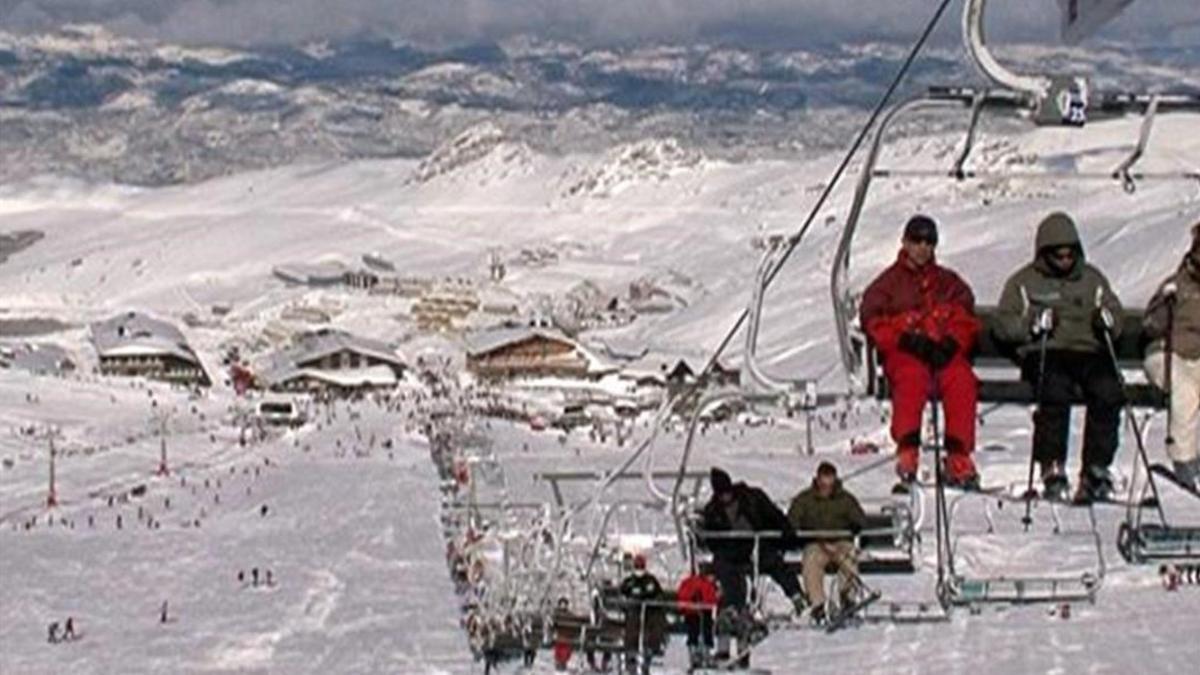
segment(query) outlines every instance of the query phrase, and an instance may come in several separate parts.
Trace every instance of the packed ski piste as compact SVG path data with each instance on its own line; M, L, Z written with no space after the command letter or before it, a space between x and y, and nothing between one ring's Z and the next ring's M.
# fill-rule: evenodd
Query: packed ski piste
M111 315L108 274L79 283L91 301L71 303L71 321L92 321L85 329L61 331L92 346L97 367L68 366L69 351L4 339L0 418L11 431L0 444L0 672L1195 672L1200 599L1200 95L1098 90L1082 76L1007 70L984 44L985 0L966 0L962 22L966 50L985 81L893 99L950 3L939 6L846 154L805 169L819 179L778 219L788 230L755 239L756 264L735 285L721 269L748 262L723 244L631 230L622 234L646 247L620 256L620 266L662 255L661 270L685 264L690 257L709 290L685 300L644 280L631 286L631 303L668 313L643 329L622 297L579 311L603 293L594 284L570 296L571 332L555 318L545 279L603 267L597 244L589 257L562 243L557 225L537 234L557 243L506 259L489 223L464 224L462 249L487 251L488 279L464 279L452 248L409 233L400 265L379 251L362 256L366 269L277 264L273 276L317 291L235 290L238 303L210 302L212 317L189 314L187 335L152 312L163 297L205 311L186 258L211 252L202 246L178 260L181 287L150 290L147 311L129 301ZM29 236L0 268L20 307L46 310L55 291L31 291L30 277L64 261L87 272L83 257L53 241L75 209L115 207L152 218L196 194L89 193L22 206L11 193L0 195L0 212L50 232L45 242ZM333 328L287 331L288 321L371 327L403 306L419 328L402 353L384 341ZM1130 4L1127 0L1063 1L1063 33L1071 41L1090 34ZM257 199L278 201L280 213L327 215L326 192L295 188L268 171ZM696 186L726 180L723 204L753 193L761 177L723 178L724 168L695 168ZM1036 139L1042 155L1015 151L984 133L989 120ZM232 272L286 248L273 240L239 258L236 251L217 251ZM953 143L937 144L915 132L934 119L962 125ZM534 321L512 319L513 286L539 298ZM397 234L367 210L338 213L383 237ZM461 332L453 327L467 315L509 316L502 324ZM661 188L631 194L653 221ZM446 273L439 282L396 274L397 266ZM360 295L340 306L327 288L341 283ZM146 264L141 247L125 282L137 285ZM237 177L218 184L225 196L248 193ZM445 218L472 218L470 208L447 207Z

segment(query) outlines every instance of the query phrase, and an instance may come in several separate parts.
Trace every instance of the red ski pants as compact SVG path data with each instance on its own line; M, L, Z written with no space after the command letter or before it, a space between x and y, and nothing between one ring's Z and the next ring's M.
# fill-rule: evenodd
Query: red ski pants
M919 465L922 417L926 403L934 393L934 375L928 365L906 354L898 353L889 362L886 369L892 396L892 414L891 435L897 446L897 472L901 474L915 474ZM951 480L967 478L977 472L972 457L975 446L975 431L978 382L970 364L965 358L957 357L936 374L937 393L943 404L945 426L946 470Z

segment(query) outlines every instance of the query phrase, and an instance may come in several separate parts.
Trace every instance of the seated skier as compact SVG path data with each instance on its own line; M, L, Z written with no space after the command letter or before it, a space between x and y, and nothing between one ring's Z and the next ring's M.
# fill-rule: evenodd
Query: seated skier
M968 358L981 326L974 312L975 300L971 289L955 272L938 264L934 255L938 240L937 224L926 215L914 215L905 226L897 261L877 277L863 293L859 322L882 357L884 372L890 385L892 402L891 435L897 446L896 470L899 480L894 492L905 493L916 478L921 442L920 424L926 402L935 391L945 410L946 485L966 489L978 489L980 480L973 458L976 437L975 424L978 383Z
M799 581L784 563L783 550L796 544L788 518L763 490L742 482L734 483L728 473L714 466L710 475L712 497L702 510L700 528L706 532L743 532L747 537L702 537L702 541L713 554L713 570L722 591L721 602L722 611L728 609L743 610L747 600L746 580L753 572L754 539L751 534L757 532L775 532L783 535L758 539L758 572L772 578L792 601L797 612L803 612L805 600Z
M1023 378L1034 385L1041 395L1034 418L1033 451L1043 483L1043 499L1064 500L1069 491L1066 467L1071 419L1070 403L1074 387L1079 386L1087 403L1079 484L1074 499L1079 504L1112 498L1113 485L1109 469L1119 448L1120 410L1125 401L1113 357L1108 351L1108 341L1119 338L1123 314L1121 304L1103 273L1086 261L1083 245L1072 217L1058 211L1044 218L1037 229L1034 259L1008 278L999 301L994 332L999 340L1017 345Z
M852 537L865 527L866 517L857 499L843 487L834 464L822 461L810 486L801 492L792 500L788 513L789 522L807 542L804 549L802 574L814 623L825 623L826 617L824 578L828 569L835 569L839 577L840 608L846 608L853 604L859 589L856 550ZM811 534L819 531L831 532L826 536ZM840 531L847 534L832 534Z
M665 634L665 610L661 603L663 596L663 590L657 578L647 570L647 561L645 555L638 553L632 557L632 572L621 581L620 593L625 603L625 625L624 642L626 669L632 673L639 658L644 672L648 670L651 655L659 651Z
M1163 281L1149 303L1144 321L1145 334L1151 340L1144 366L1150 380L1168 393L1171 407L1167 452L1173 463L1174 474L1181 484L1200 492L1200 451L1197 444L1200 425L1200 222L1191 227L1192 243L1177 270ZM1167 383L1168 359L1171 376Z

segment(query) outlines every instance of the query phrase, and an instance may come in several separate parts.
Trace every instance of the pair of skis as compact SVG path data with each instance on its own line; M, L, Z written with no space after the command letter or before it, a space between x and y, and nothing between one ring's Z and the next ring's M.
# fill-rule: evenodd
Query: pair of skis
M944 488L969 495L977 495L983 497L994 498L1008 502L1024 504L1036 500L1043 500L1041 494L1034 491L1024 494L1015 494L1011 491L1009 486L998 485L981 487L976 489L964 489L948 485ZM1140 506L1150 508L1154 507L1158 503L1152 496L1139 500L1113 498L1107 499L1093 499L1088 501L1045 499L1047 503L1077 508L1099 505L1107 505L1121 507L1136 507ZM933 486L922 484L921 486L932 490ZM1160 466L1162 470L1170 471Z

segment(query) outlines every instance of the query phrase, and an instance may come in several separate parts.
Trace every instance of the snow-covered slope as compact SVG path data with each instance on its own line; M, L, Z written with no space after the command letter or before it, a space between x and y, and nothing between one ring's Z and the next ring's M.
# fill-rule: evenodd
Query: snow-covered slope
M506 283L516 292L563 291L582 277L621 285L654 271L678 271L705 289L689 308L661 320L634 322L622 335L666 348L710 348L745 301L745 286L759 255L754 240L794 230L816 197L834 158L805 161L712 162L673 140L649 141L596 155L544 156L508 142L499 127L486 125L460 136L420 163L398 160L297 167L238 175L188 187L142 190L47 179L0 188L0 209L10 230L43 230L47 237L0 267L8 312L81 320L134 305L177 316L222 301L248 308L268 292L284 292L269 274L273 265L332 257L354 262L363 252L380 251L410 274L482 274L489 249L568 245L571 252L554 267L516 270ZM1078 217L1090 258L1108 272L1129 304L1144 302L1157 278L1181 250L1185 227L1198 217L1196 187L1186 181L1147 181L1128 194L1113 180L1051 180L1000 176L959 183L943 179L903 178L877 181L855 247L851 277L860 287L895 254L897 229L912 211L927 211L943 223L942 261L967 273L981 301L994 300L1005 275L1031 255L1032 233L1042 215L1063 208ZM848 189L828 204L781 279L763 329L768 355L795 352L797 334L810 346L794 365L826 363L829 310L824 291L831 255L847 209ZM1139 123L1129 120L1092 125L1085 130L1043 129L1012 137L984 137L973 166L982 173L1070 171L1108 173L1129 151ZM1161 118L1141 168L1148 172L1197 170L1196 116L1180 115ZM945 168L953 155L956 136L907 139L888 148L880 164L897 168Z
M80 354L84 372L62 381L0 370L0 458L14 461L0 473L0 620L9 639L0 651L0 672L151 670L313 672L468 672L469 662L438 539L436 484L423 443L405 418L367 404L250 448L240 448L228 423L234 399L224 386L193 402L183 392L93 376L83 324L137 308L180 322L188 312L206 319L185 332L203 359L216 364L223 344L252 342L290 306L316 306L335 314L334 324L390 341L411 337L401 301L338 290L289 288L270 274L274 265L381 256L407 276L472 279L485 289L490 251L518 261L523 250L552 251L539 265L512 264L495 293L530 303L564 294L585 280L604 290L646 279L684 279L677 308L620 327L583 333L584 341L641 345L662 352L707 355L743 307L763 239L792 232L806 215L838 157L738 162L710 160L684 144L659 139L600 153L547 156L525 149L511 171L503 131L483 128L425 162L393 160L298 166L234 175L188 186L142 189L47 178L0 186L0 213L5 231L39 230L46 235L0 263L0 318L52 318L73 327L46 337ZM851 279L859 288L895 255L900 228L911 212L926 211L943 223L939 257L971 281L981 302L993 302L1005 275L1031 257L1037 220L1053 209L1068 209L1080 221L1089 259L1106 271L1127 305L1141 304L1185 249L1187 226L1200 219L1195 181L1145 182L1131 195L1110 179L1079 181L1009 177L963 182L906 178L877 182L852 258ZM1049 629L1040 610L959 620L947 627L890 628L845 634L827 642L774 640L763 658L782 673L809 651L843 667L984 670L1002 655L1010 672L1137 665L1130 647L1154 639L1163 670L1183 669L1190 658L1180 623L1156 630L1156 612L1171 611L1143 569L1122 567L1103 603ZM826 389L842 390L828 296L829 266L850 199L848 188L837 191L768 296L761 351L779 373L822 377ZM1111 170L1131 148L1140 121L1124 119L1076 130L1040 129L1012 136L984 135L974 166L981 171ZM812 458L796 457L796 429L789 427L746 443L733 434L710 434L700 459L733 465L783 498L811 469ZM534 437L535 452L517 451L528 439L522 431L495 430L515 494L541 499L528 477L535 469L589 462L606 469L620 456L610 447L584 459L552 436ZM1146 171L1195 171L1200 157L1200 115L1162 116L1143 166ZM887 149L881 162L892 167L946 167L957 136L909 137ZM172 448L187 480L151 478L159 446L148 424L157 406L175 407ZM42 503L47 428L61 432L61 522L48 529ZM988 421L990 439L1022 449L1029 439L1025 411ZM44 642L48 622L79 615L85 640L52 648ZM988 457L984 474L999 481L1023 478L1024 453ZM280 579L276 589L242 589L236 573L269 566ZM107 506L104 497L146 482L146 500ZM846 435L832 427L819 439L824 453L845 453ZM377 446L358 457L370 435L396 439L394 453ZM453 337L413 343L444 352L462 347ZM157 624L161 601L169 600L175 623ZM139 505L162 524L158 530L136 517ZM585 176L600 190L566 190ZM1054 640L1024 649L1046 630ZM231 311L214 318L213 304ZM1116 524L1105 515L1106 538Z

